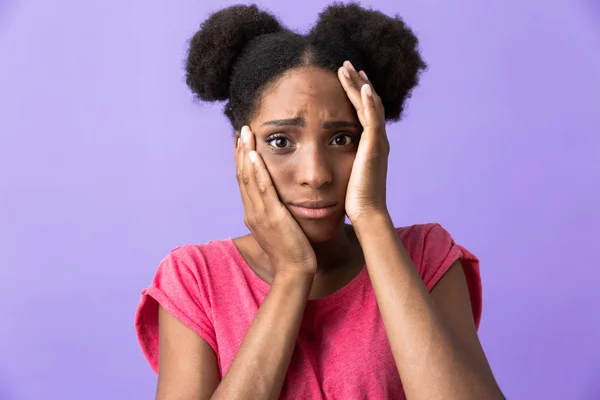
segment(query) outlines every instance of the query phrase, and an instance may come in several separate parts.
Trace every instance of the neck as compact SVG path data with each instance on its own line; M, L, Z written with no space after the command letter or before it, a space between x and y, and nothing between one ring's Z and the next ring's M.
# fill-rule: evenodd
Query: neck
M364 266L364 260L362 250L359 242L355 234L352 226L341 223L333 238L325 242L311 243L317 260L317 277L328 279L335 279L333 272L342 272L346 270ZM251 233L237 240L236 244L240 250L248 264L263 281L271 284L273 277L272 272L272 268L267 267L270 261L258 244ZM251 244L247 243L249 240Z
M351 225L347 225L343 222L336 232L335 236L331 239L327 241L318 243L311 243L316 256L317 262L317 274L326 274L340 267L344 267L351 264L359 261L363 263L362 253L359 242Z

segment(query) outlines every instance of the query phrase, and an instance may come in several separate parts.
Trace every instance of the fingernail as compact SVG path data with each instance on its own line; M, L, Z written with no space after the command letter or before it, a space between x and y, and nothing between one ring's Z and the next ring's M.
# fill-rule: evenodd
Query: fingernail
M361 70L359 73L359 74L363 79L367 81L369 80L365 72Z
M372 97L372 90L370 85L366 84L363 86L365 89L365 93L366 91L367 96Z
M237 146L239 149L241 137L238 137L237 142Z
M245 126L243 126L241 132L241 138L243 143L247 143L248 141L248 128Z
M342 67L342 71L344 75L348 78L351 78L350 75L349 71L344 67Z
M356 71L356 70L352 63L348 60L349 61L346 61L348 66L351 70Z
M255 163L257 159L257 156L255 151L250 151L248 154L249 158L252 163Z

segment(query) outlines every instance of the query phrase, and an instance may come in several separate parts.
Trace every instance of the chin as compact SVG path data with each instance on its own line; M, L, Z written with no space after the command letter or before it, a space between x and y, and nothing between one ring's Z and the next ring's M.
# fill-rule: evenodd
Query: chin
M340 227L344 223L344 219L327 220L298 221L301 228L311 243L322 243L333 239L337 234Z

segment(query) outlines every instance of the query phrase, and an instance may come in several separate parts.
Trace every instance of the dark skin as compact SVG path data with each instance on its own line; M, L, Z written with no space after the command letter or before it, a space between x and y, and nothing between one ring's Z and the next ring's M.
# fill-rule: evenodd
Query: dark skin
M157 399L260 398L279 398L308 297L317 298L333 293L353 278L366 265L398 371L408 399L480 400L504 398L492 374L475 329L465 276L460 262L456 261L429 294L395 231L385 203L385 182L389 149L381 102L365 76L360 76L347 62L336 74L309 66L290 71L266 89L257 113L235 147L235 156L246 221L252 234L236 239L235 243L253 270L271 286L225 376L221 380L216 354L204 340L161 308L159 312L159 376ZM325 199L334 204L326 218L308 218L293 204L298 199ZM359 144L337 136L355 136L362 125L363 131ZM273 149L272 133L281 133L278 148ZM285 126L263 125L273 120L287 120ZM343 224L344 212L352 223L352 228Z
M256 140L256 150L263 159L282 203L286 205L311 243L317 259L317 273L314 279L309 299L325 297L341 288L359 273L364 264L362 249L352 226L344 223L345 210L344 205L346 192L362 129L354 108L336 76L329 72L314 68L304 68L287 74L268 90L261 102L259 111L250 124ZM250 266L262 280L270 284L274 278L270 260L251 234L233 240ZM296 199L328 199L336 203L334 215L326 219L307 219L300 215L288 204Z

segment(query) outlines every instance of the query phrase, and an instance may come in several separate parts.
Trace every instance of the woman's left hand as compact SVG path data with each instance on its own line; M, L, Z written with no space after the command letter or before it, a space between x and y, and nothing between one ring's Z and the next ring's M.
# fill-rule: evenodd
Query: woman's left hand
M351 222L355 224L366 217L377 215L384 215L388 213L386 202L386 182L389 151L390 147L385 128L385 116L382 101L373 88L363 71L359 74L347 60L338 71L338 77L350 100L356 109L363 130L347 189L345 204L346 213Z

